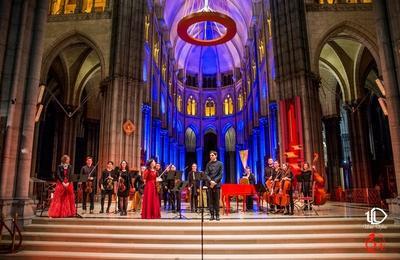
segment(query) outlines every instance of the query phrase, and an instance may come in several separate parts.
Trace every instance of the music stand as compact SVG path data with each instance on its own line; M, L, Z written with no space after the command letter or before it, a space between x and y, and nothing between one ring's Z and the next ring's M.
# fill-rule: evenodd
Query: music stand
M203 231L204 223L204 209L203 190L203 185L209 181L208 177L203 171L199 171L200 175L199 179L200 183L200 198L201 212L200 210L201 216L201 259L203 259L204 255L204 229Z
M168 203L171 209L174 208L175 208L175 193L174 195L173 190L175 187L175 181L177 172L175 171L168 171L166 174L166 179L165 177L167 187L167 191Z
M88 176L82 175L82 176L78 174L72 174L71 177L71 182L74 183L82 182L82 180L88 181L87 180ZM79 188L77 183L77 188L75 192L75 205L76 207L75 216L73 217L82 218L84 217L78 213L78 190ZM82 195L82 200L84 199Z
M188 181L183 181L177 186L172 189L172 191L176 193L179 197L179 201L178 199L177 202L181 203L181 193L184 188L188 185ZM179 207L179 211L175 217L172 219L189 219L186 216L182 215L182 209L180 204ZM177 205L176 205L177 207L179 206Z

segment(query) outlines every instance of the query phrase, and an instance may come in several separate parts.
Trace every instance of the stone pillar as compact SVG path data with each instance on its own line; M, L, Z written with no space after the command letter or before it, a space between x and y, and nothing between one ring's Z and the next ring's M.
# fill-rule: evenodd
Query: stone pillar
M182 171L183 171L186 166L185 165L185 149L184 145L178 145L179 157L179 164L178 169ZM188 169L191 169L191 165L188 165ZM182 172L183 176L185 176L185 172Z
M220 146L219 148L218 146L218 157L217 157L219 161L221 161L223 163L224 167L223 171L224 171L222 178L222 183L225 183L225 181L227 173L225 172L227 168L225 165L225 151L226 151L225 147Z
M386 94L385 100L386 99L390 132L392 144L394 166L396 177L397 192L400 193L400 72L396 65L400 64L400 57L399 53L400 49L400 31L398 24L400 17L398 10L400 9L400 5L399 1L393 1L381 0L379 1L373 1L376 20L377 35L381 68ZM400 195L398 198L389 202L389 209L390 213L398 217L400 216Z
M270 110L269 117L269 128L268 126L269 134L270 145L269 147L270 155L274 160L279 159L279 145L278 147L279 142L278 133L278 129L277 125L278 125L277 104L272 102L269 106L269 112Z
M163 129L161 129L160 132L161 150L159 161L160 162L162 163L163 161L166 165L167 164L170 162L169 158L167 158L167 154L169 149L170 149L168 140L167 139L167 134L168 134L167 130Z
M240 157L240 150L242 150L242 145L236 145L235 149L236 155L236 178L235 183L239 183L240 177L241 177L241 173L244 172L243 166Z
M159 161L161 160L161 145L162 147L161 141L161 137L160 133L161 129L161 123L160 119L153 119L152 142L152 150L151 157L153 157Z
M259 142L260 130L258 129L253 129L252 139L253 138L252 144L252 148L249 152L253 153L252 154L252 160L251 171L254 173L255 177L257 183L260 178L260 173L258 172L257 163L259 160L260 159L259 154Z
M322 114L320 104L318 91L319 83L318 79L311 71L309 56L309 48L307 34L306 15L304 1L282 0L271 0L270 3L272 27L272 38L276 60L276 70L275 85L271 86L272 91L277 93L277 101L289 99L299 96L301 100L303 137L303 148L304 156L307 161L312 161L314 152L322 154L322 125L321 120ZM318 165L318 170L324 173L323 160L323 156L320 156L320 161ZM282 157L284 151L280 151Z
M264 177L264 173L266 164L265 159L266 161L266 157L269 157L269 150L266 149L269 147L268 122L268 119L263 117L259 119L260 123L260 167L261 165L260 173L260 177L259 182L265 183Z
M369 149L367 143L368 145L368 139L366 135L365 129L368 129L367 122L366 113L363 106L360 106L355 112L348 111L349 119L349 130L351 138L352 167L352 183L353 188L367 188L371 187L371 182L370 159L368 153Z
M142 133L141 128L142 115L141 117L142 91L143 93L144 85L142 78L142 68L144 56L144 18L146 10L146 0L115 0L113 6L113 24L112 45L110 68L110 81L104 92L104 96L105 102L111 104L104 107L104 113L109 116L102 122L103 132L106 136L102 140L101 148L106 148L107 153L103 153L102 161L112 160L117 162L126 159L132 168L139 168L141 153L140 154ZM132 134L128 135L123 131L123 125L127 120L131 120L135 126L136 130Z
M197 147L196 150L197 157L196 155L198 169L199 171L204 170L203 167L203 149L202 147ZM205 168L205 165L204 166Z
M334 192L336 188L340 185L340 163L341 155L342 147L341 149L340 124L340 116L332 116L330 117L323 118L324 126L325 124L326 141L328 161L327 162L328 189L331 194L335 194Z
M32 155L37 99L43 47L44 28L47 19L48 1L3 1L0 5L1 9L0 28L4 40L0 41L4 45L0 47L0 71L2 75L0 79L2 103L0 113L0 117L6 117L6 128L0 130L5 131L3 148L0 159L1 170L0 203L0 213L8 217L16 213L21 217L20 223L29 223L33 215L32 204L29 198L29 184L32 162Z
M142 138L143 142L142 146L146 154L145 153L145 158L146 162L150 157L151 149L150 143L151 137L151 106L147 105L148 104L143 104L142 107L142 133L143 137Z

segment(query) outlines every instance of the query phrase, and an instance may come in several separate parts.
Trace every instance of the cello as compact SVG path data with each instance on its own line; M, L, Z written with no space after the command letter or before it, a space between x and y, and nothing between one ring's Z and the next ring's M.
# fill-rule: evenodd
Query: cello
M314 188L313 193L314 191L314 199L313 204L316 205L322 205L326 203L327 199L327 193L324 187L325 183L325 181L323 177L317 170L314 164L318 161L319 157L318 153L314 153L313 166L312 165L313 172Z

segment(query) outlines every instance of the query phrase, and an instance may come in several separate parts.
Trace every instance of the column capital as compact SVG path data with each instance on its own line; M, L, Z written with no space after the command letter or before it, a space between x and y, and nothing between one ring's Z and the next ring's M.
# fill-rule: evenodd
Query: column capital
M142 112L144 112L146 114L150 114L151 110L151 106L148 104L143 103L142 106Z
M259 121L262 126L266 126L268 123L268 118L265 117L261 117L260 116Z

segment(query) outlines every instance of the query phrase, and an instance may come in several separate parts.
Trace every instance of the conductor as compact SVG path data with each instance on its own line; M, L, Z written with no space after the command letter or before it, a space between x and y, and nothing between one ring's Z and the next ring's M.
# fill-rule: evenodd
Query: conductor
M222 179L223 173L223 163L217 160L217 151L210 151L210 160L207 164L205 170L205 175L207 176L209 191L209 197L208 201L210 213L210 220L214 220L220 221L219 213L220 185Z

